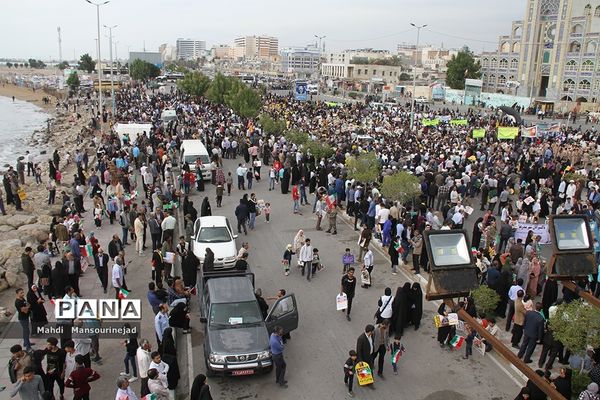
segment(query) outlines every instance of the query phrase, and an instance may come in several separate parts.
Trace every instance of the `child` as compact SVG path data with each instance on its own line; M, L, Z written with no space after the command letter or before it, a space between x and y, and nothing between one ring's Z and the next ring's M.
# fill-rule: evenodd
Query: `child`
M401 356L405 350L404 346L401 345L400 340L401 339L394 338L393 342L391 346L392 360L392 364L394 375L398 375L397 368L397 364Z
M96 204L95 208L94 209L94 216L95 226L99 229L101 229L102 219L103 210L101 206L101 204Z
M266 221L268 224L270 220L271 206L269 202L266 202L263 211L265 215Z
M226 179L227 191L229 197L230 195L233 182L233 178L232 177L231 172L228 172L228 175Z
M42 183L42 171L39 164L40 163L36 164L35 165L35 169L34 171L36 184L38 185Z
M354 397L353 387L354 373L356 363L357 359L357 354L355 350L349 350L349 357L346 361L344 365L344 382L348 388L348 394L350 397Z
M286 276L290 275L289 274L290 267L292 256L296 253L292 251L292 245L288 244L282 258L282 264L284 265L285 275Z
M465 356L462 357L467 360L469 356L473 354L472 351L473 343L475 338L477 334L476 330L471 328L468 324L465 324L467 335L465 339Z
M323 269L322 265L320 263L319 250L316 248L313 249L312 269L312 273L313 277L315 275L317 271L319 271Z
M355 261L354 255L351 252L350 248L346 248L344 253L342 257L343 269L343 273L346 274L348 269Z
M217 207L221 207L222 205L222 200L224 192L224 188L222 183L219 183L216 188L216 199Z

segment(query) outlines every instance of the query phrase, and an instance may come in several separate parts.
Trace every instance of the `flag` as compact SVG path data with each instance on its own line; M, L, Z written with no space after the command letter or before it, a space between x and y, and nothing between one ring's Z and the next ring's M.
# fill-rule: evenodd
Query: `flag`
M86 244L85 248L88 255L88 256L92 256L93 254L93 249L91 243L87 243L89 244Z
M157 400L158 398L156 393L150 393L140 399L142 400Z
M82 245L79 246L81 257L88 257L87 247Z
M193 295L197 295L197 285L195 285L192 289L191 287L190 293Z
M333 195L326 196L325 200L327 207L327 208L331 210L335 206L336 202L336 196L335 194L331 194Z
M464 337L457 335L455 335L450 342L450 343L454 348L458 350L462 345L464 342Z
M399 361L402 355L402 354L405 350L404 346L401 346L401 348L396 350L392 353L391 359L391 363L394 364L398 364Z
M477 129L473 129L472 133L472 137L475 138L484 138L486 133L485 129L481 128Z
M53 297L51 298L50 299L50 304L55 305L55 298Z
M497 138L500 140L511 140L516 138L520 129L517 127L498 127L497 131Z
M129 293L130 292L122 288L119 289L119 293L118 295L119 299L126 299L128 297Z
M400 243L398 242L397 241L394 245L394 249L399 253L401 254L405 251L404 250Z

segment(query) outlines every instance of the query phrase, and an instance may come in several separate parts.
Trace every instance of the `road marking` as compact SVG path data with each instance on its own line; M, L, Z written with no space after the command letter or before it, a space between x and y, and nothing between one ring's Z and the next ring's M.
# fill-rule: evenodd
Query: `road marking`
M491 353L486 353L493 362L516 384L522 387L525 381L524 376L514 365L510 364L511 368L517 373L518 377L522 379L521 381L515 377L515 375L505 367L503 366L495 355ZM420 274L416 274L412 276L409 275L407 271L403 268L399 267L398 269L403 276L408 280L415 283L414 277L418 277L422 284L427 284L427 280ZM382 250L380 246L371 246L385 259L389 256ZM343 216L341 218L343 222L351 228L353 228L351 223ZM438 307L441 305L441 301L438 300L430 302Z

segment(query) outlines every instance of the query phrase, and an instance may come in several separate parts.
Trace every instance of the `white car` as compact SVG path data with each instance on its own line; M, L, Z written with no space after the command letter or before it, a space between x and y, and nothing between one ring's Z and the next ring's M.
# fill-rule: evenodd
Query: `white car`
M191 239L193 253L200 260L202 269L207 247L212 250L215 258L214 265L215 270L219 270L232 269L236 263L237 255L237 250L236 241L237 235L233 233L231 226L227 218L223 216L209 216L205 217L199 217L194 224L194 235Z
M421 103L426 104L424 103L429 103L429 101L426 97L422 96L419 96L415 98L415 102L417 103Z

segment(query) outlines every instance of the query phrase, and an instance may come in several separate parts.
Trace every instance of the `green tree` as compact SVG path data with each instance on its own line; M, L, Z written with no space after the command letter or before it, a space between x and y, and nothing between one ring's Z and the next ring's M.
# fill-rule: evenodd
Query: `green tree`
M464 89L465 85L465 79L476 79L480 78L481 74L480 70L481 68L479 61L476 62L472 54L468 51L460 51L457 55L453 55L451 59L447 64L447 72L446 83L453 89Z
M80 80L76 71L73 71L68 77L66 82L69 87L72 91L74 91L78 88L80 84Z
M274 135L277 136L281 135L286 128L286 124L285 121L279 119L275 119L264 113L259 115L259 121L261 128L262 126L263 131L270 135Z
M38 65L36 60L34 59L29 59L28 62L30 68L38 68Z
M481 285L471 293L474 299L475 304L477 311L480 316L491 316L492 313L496 308L500 300L500 296L492 289L485 285Z
M165 67L165 70L172 72L186 73L189 72L188 68L179 61L169 62Z
M295 129L292 129L285 134L286 142L295 144L298 146L304 145L304 144L308 143L310 139L308 134L306 132L302 132Z
M94 71L96 64L96 63L91 57L89 54L85 53L85 54L81 55L80 59L78 63L78 69L90 73Z
M401 81L407 81L411 79L411 76L408 74L403 72L403 73L400 74L399 79Z
M221 74L222 73L217 73L215 77L212 81L210 86L206 93L206 97L210 100L215 103L221 104L225 104L225 97L229 91L232 85L232 79Z
M333 156L334 152L333 148L327 144L317 141L309 140L304 146L308 153L312 154L316 160L327 159Z
M130 71L130 75L132 79L144 81L159 76L161 72L159 68L153 64L143 60L137 59L131 63Z
M228 92L225 97L227 106L229 106L237 115L248 118L255 118L258 114L262 106L262 102L260 96L257 91L250 88L243 84L237 79Z
M380 164L375 153L371 151L358 155L358 157L354 156L348 157L345 163L349 176L360 182L366 183L376 181L379 175L380 169Z
M600 347L600 309L586 303L582 299L568 303L564 303L558 306L556 313L550 320L550 327L553 332L554 338L561 341L565 347L569 349L576 354L581 354L586 350L586 346L589 345L595 348Z
M403 203L411 200L420 193L420 187L418 177L403 171L401 171L393 175L385 176L381 188L381 192L385 198Z
M183 80L178 82L178 87L186 94L198 97L204 96L204 95L210 86L210 81L208 77L203 74L199 72L192 72L186 74Z
M66 69L70 67L69 63L66 61L64 61L60 63L56 66L61 70L62 70Z

